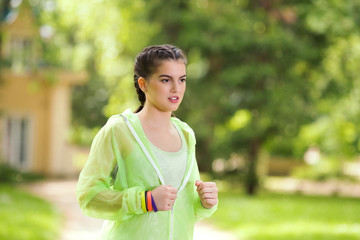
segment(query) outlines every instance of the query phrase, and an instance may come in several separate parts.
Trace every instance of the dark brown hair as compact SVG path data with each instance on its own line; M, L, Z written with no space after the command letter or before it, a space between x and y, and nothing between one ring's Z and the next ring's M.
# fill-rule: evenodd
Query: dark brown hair
M137 56L135 60L134 69L134 84L141 106L134 112L139 112L143 107L145 103L146 99L144 92L140 88L138 84L138 79L141 77L146 78L150 76L155 72L157 67L161 64L162 61L167 60L171 60L182 61L187 65L187 60L183 50L175 46L166 44L164 45L159 45L149 46L143 49Z

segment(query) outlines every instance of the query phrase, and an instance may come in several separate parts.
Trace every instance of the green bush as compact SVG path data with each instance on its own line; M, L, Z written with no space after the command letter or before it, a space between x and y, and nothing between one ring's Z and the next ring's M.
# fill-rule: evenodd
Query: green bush
M13 167L12 167L7 164L1 163L0 166L0 183L16 183L27 182L42 179L45 177L43 176L38 174L22 172Z
M92 142L92 141L100 129L100 127L88 128L84 126L73 126L70 131L68 135L68 141L73 144L81 146L90 146Z
M312 180L319 181L324 181L332 179L347 180L355 180L353 177L345 175L342 169L343 169L342 166L343 162L335 159L326 158L324 157L318 162L312 165L306 165L294 168L294 169L291 174L295 178Z

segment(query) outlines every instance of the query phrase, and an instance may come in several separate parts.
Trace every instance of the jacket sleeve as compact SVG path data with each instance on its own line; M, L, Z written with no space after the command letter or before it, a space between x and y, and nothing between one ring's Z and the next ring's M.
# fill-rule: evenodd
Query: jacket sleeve
M217 210L218 204L217 204L213 207L210 209L205 208L202 204L200 198L196 189L196 187L194 187L194 204L195 220L198 221L202 220L202 219L210 217L213 213ZM200 176L197 164L195 162L195 181L198 180L200 180Z
M99 132L94 139L90 151L88 159L83 169L80 174L76 191L78 202L83 213L91 217L112 220L124 220L134 215L143 213L141 206L141 192L145 190L143 187L132 187L120 191L111 189L111 174L116 164L117 160L120 156L116 154L118 145L114 143L114 130L112 124L107 123Z

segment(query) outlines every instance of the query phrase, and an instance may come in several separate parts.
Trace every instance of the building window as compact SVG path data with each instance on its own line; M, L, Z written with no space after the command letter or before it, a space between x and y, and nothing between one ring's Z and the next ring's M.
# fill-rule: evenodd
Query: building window
M32 64L32 43L31 39L20 37L13 36L11 40L11 56L12 68L14 72L20 73L25 72L29 70Z
M5 161L6 162L15 167L20 168L24 170L28 169L30 161L30 142L31 123L30 118L26 117L13 116L5 118L3 129L2 134L3 132L2 142L3 140L3 150Z

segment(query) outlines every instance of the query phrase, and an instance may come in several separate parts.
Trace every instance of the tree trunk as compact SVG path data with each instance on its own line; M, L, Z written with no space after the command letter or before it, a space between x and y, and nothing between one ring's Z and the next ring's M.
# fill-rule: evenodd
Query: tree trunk
M259 142L255 139L250 145L248 153L248 163L247 172L245 178L245 185L246 191L248 195L255 195L258 187L258 182L257 168L257 164L259 149Z

